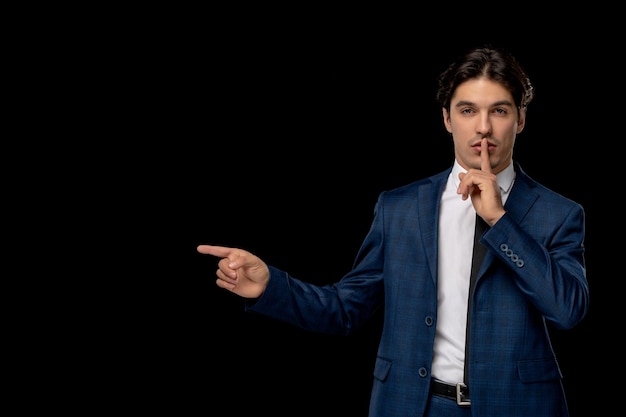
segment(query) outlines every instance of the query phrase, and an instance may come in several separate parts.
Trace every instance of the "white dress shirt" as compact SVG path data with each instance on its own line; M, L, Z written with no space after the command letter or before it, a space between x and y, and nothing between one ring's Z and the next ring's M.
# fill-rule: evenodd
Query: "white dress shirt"
M470 198L464 201L456 191L460 182L458 174L467 171L455 161L441 198L439 219L438 266L438 301L437 324L433 356L432 377L453 384L463 381L467 311L469 284L473 251L474 232L476 213ZM514 181L515 173L512 163L496 176L504 205Z

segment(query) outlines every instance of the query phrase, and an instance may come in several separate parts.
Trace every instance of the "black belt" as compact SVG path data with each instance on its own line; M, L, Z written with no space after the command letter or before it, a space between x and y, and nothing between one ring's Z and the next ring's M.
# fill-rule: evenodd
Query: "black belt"
M455 400L459 406L470 406L469 388L463 383L458 383L455 385L448 384L441 381L435 379L431 379L431 394L432 394Z

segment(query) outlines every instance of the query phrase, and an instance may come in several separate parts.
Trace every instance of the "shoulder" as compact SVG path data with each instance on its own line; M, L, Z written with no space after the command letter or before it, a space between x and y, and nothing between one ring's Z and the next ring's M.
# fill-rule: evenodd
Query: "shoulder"
M527 203L532 205L541 212L550 218L554 215L568 215L574 213L580 215L584 213L584 209L580 203L560 193L533 179L516 163L516 177L514 186L509 200L515 205L519 204L523 206ZM507 202L508 209L513 209L508 200Z
M404 198L408 196L415 196L421 192L430 191L434 189L443 189L443 188L451 171L451 168L438 173L389 190L383 191L380 195L381 198Z
M524 171L518 163L515 163L516 178L515 183L520 187L526 188L539 195L544 199L557 202L561 204L572 205L580 205L579 203L535 180Z
M439 173L380 193L378 199L375 210L376 213L386 213L388 217L393 213L399 216L413 215L415 213L428 211L437 206L451 170L451 168L447 170Z

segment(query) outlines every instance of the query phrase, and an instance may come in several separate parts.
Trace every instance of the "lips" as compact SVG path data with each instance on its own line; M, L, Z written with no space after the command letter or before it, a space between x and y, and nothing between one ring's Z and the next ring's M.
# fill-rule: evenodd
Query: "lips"
M481 146L480 141L479 143L472 145L472 148L479 152L481 151ZM491 152L496 149L496 145L489 143L488 144L488 151Z

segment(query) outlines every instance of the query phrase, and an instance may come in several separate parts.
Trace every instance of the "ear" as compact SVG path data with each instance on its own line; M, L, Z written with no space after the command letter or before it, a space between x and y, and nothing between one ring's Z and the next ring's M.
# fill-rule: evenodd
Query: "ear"
M521 133L523 130L525 126L526 114L527 108L523 107L519 109L519 116L517 130L517 134Z
M446 128L449 133L452 133L452 130L450 118L450 114L445 107L442 107L442 115L444 124Z

